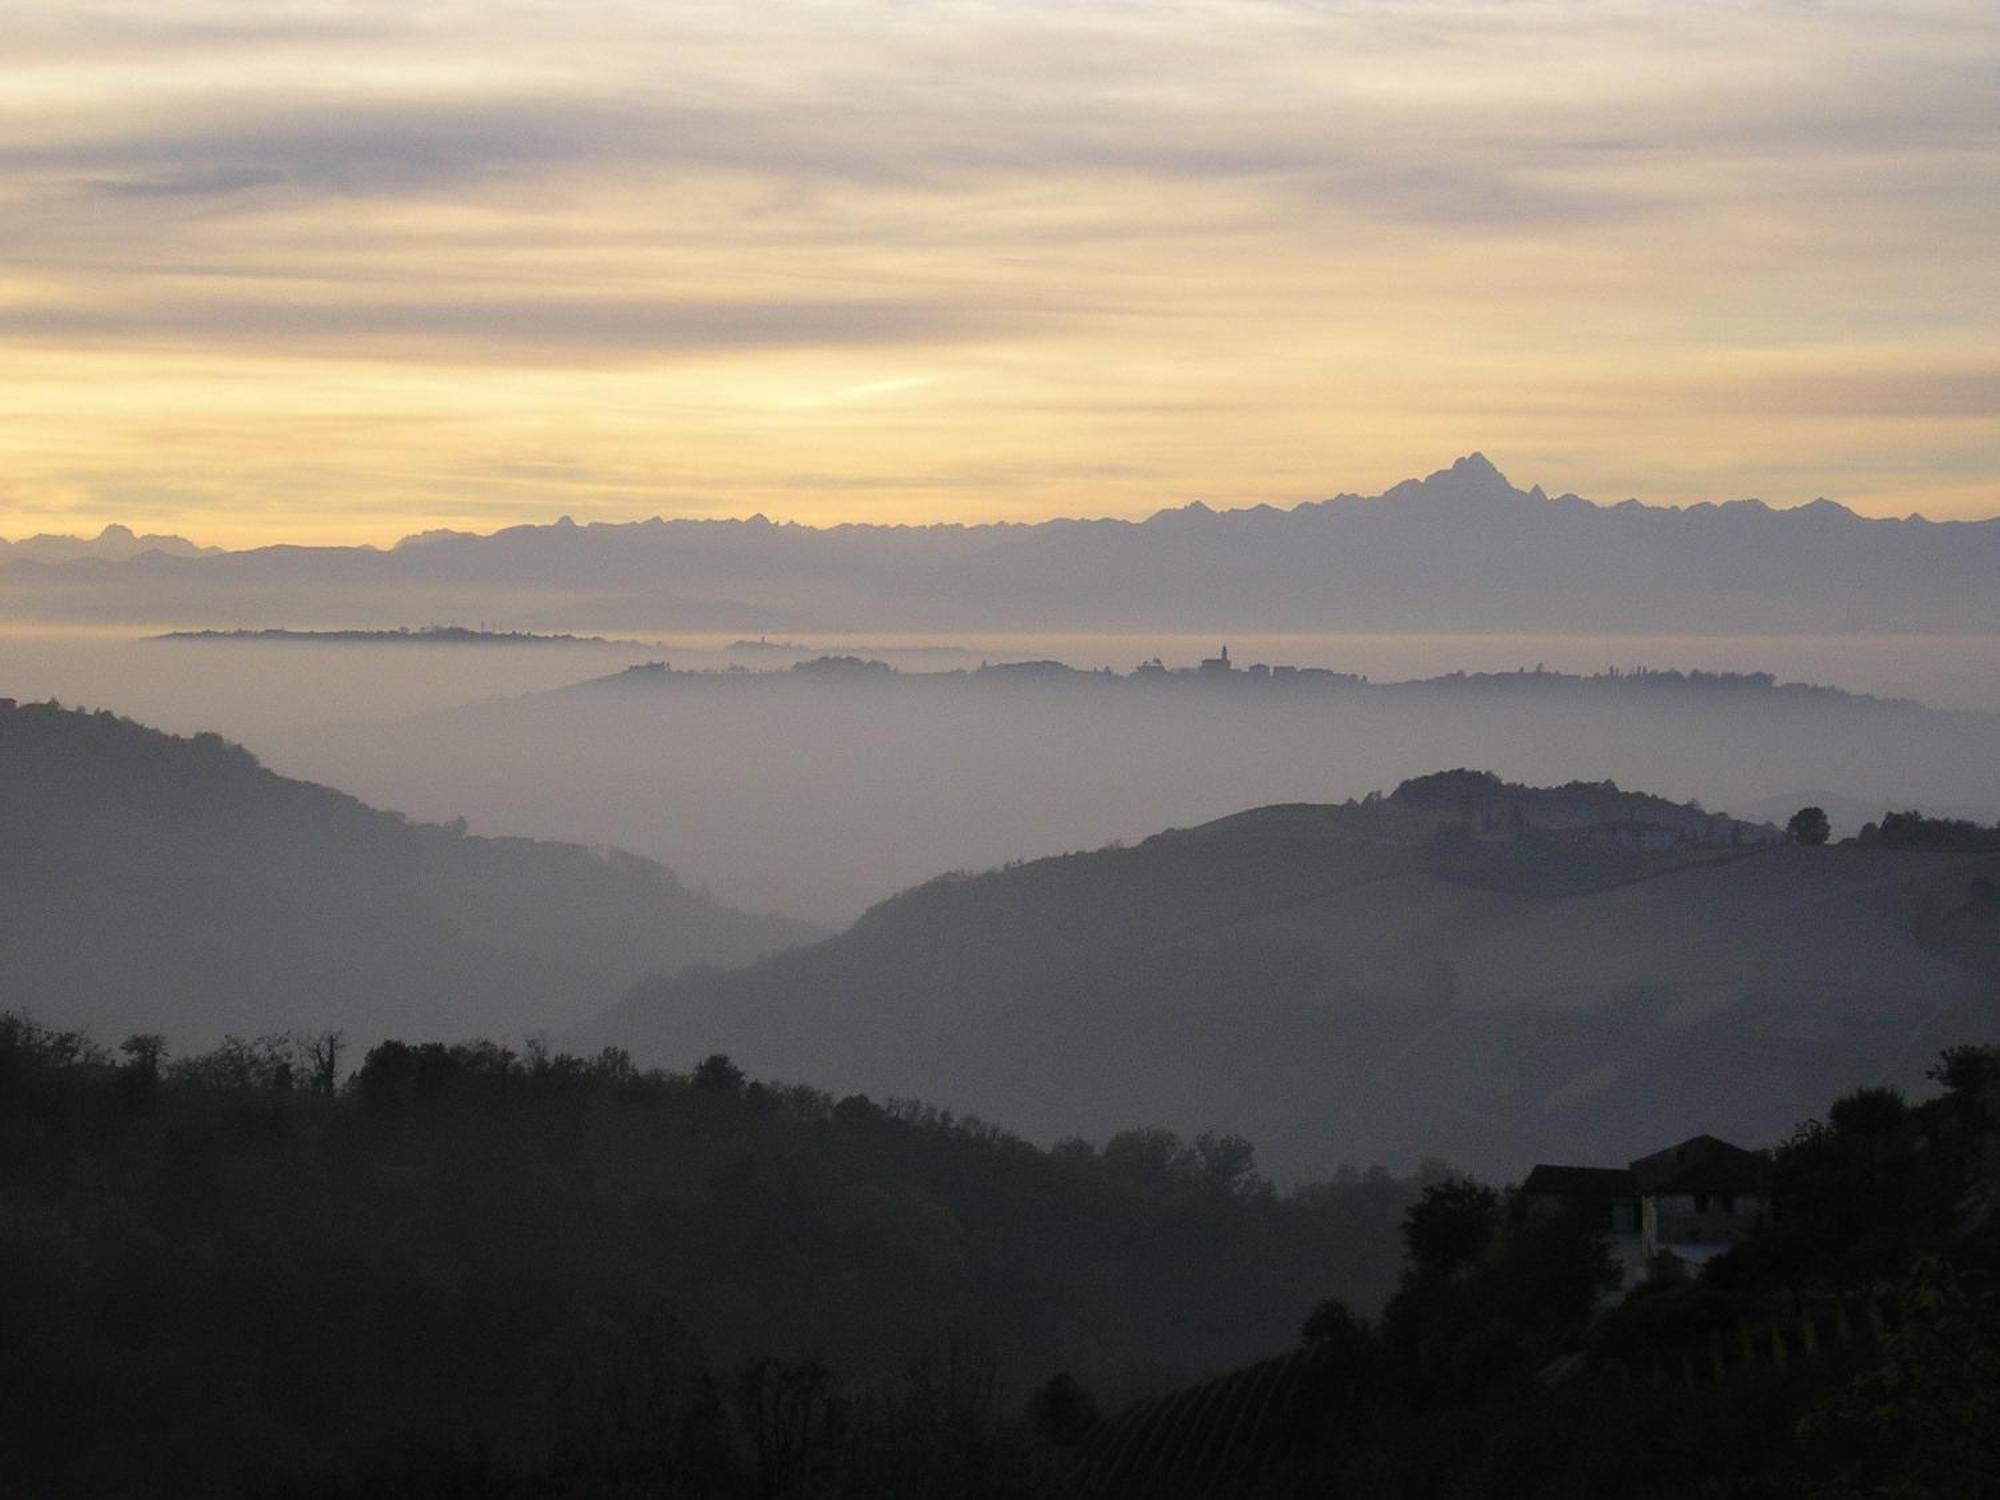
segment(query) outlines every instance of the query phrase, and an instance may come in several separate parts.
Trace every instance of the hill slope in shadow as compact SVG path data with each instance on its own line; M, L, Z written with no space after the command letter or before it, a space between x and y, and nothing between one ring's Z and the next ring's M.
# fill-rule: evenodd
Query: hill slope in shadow
M223 1034L344 1028L352 1035L455 1038L565 1026L602 1007L638 978L693 963L741 963L818 934L802 923L733 910L682 886L666 868L632 855L540 841L467 837L455 826L415 824L321 786L267 772L248 752L215 736L172 737L111 715L0 702L0 1008L28 1009L52 1023L87 1026L111 1041L132 1031L163 1032L178 1046L200 1045Z
M2000 858L1768 844L1775 831L1593 783L1533 790L1476 773L1444 773L1371 803L1270 807L1122 847L934 881L877 906L842 935L733 973L695 972L645 983L577 1037L629 1046L643 1058L681 1060L722 1049L763 1074L811 1076L836 1089L937 1097L1044 1137L1099 1134L1137 1120L1245 1133L1278 1177L1322 1176L1344 1162L1413 1161L1426 1153L1502 1178L1539 1159L1617 1162L1699 1130L1755 1141L1780 1135L1824 1098L1859 1082L1914 1075L1939 1045L1973 1034L2000 1012L1991 978L1970 955L2000 947L2000 926L1981 905ZM1955 945L1921 940L1945 920Z

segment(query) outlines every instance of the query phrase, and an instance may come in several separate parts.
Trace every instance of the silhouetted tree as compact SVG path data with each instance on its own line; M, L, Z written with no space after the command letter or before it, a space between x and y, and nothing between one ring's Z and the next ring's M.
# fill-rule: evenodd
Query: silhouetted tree
M745 1082L745 1073L725 1054L718 1053L710 1055L697 1064L690 1078L696 1087L713 1092L735 1094L742 1092Z
M1792 842L1807 846L1823 846L1829 839L1831 830L1829 817L1821 807L1814 805L1800 808L1789 820L1787 826L1787 836Z
M1269 1183L1256 1173L1254 1144L1240 1135L1203 1132L1195 1139L1193 1151L1203 1177L1214 1186L1232 1193L1247 1193L1269 1188Z
M2000 852L2000 825L1985 827L1969 820L1928 817L1917 811L1887 812L1879 825L1870 823L1862 831L1859 841L1891 848L1927 850L1939 852L1982 853Z
M768 1357L754 1361L739 1373L737 1390L739 1409L755 1452L760 1495L773 1497L789 1493L813 1493L813 1472L828 1460L835 1438L836 1415L830 1373L815 1361L787 1362Z
M1493 1189L1469 1179L1455 1178L1426 1187L1420 1200L1406 1212L1403 1233L1410 1270L1419 1277L1443 1277L1469 1264L1487 1247L1499 1220L1499 1198Z
M1900 1091L1892 1086L1864 1086L1835 1101L1828 1111L1827 1122L1835 1131L1850 1132L1859 1136L1885 1136L1901 1129L1908 1118L1908 1106Z
M135 1033L120 1044L119 1050L127 1059L127 1068L135 1079L150 1082L158 1081L167 1048L165 1037L154 1033Z
M311 1086L315 1092L331 1096L335 1091L339 1081L339 1059L344 1046L344 1032L333 1030L305 1039L302 1046L308 1065Z

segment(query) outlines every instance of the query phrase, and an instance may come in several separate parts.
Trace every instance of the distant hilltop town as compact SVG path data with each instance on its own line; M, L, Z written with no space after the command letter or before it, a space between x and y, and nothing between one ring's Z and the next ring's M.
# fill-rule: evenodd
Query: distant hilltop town
M846 653L818 655L781 668L757 669L736 664L715 668L677 669L664 660L636 664L603 681L632 683L666 679L759 678L792 677L856 681L897 679L905 682L976 681L994 683L1115 683L1192 685L1235 688L1367 689L1378 692L1546 689L1682 690L1779 693L1790 697L1867 698L1838 688L1802 683L1779 683L1772 673L1611 667L1593 675L1550 671L1540 664L1502 672L1453 672L1433 677L1374 683L1367 675L1318 666L1257 662L1238 666L1226 644L1194 666L1168 666L1156 655L1123 674L1110 668L1082 669L1051 658L981 663L977 668L902 670L881 659Z
M1336 683L1360 685L1369 681L1365 675L1343 673L1321 667L1302 667L1286 664L1273 665L1257 662L1239 670L1244 679L1252 681L1270 679L1332 684ZM1229 647L1225 642L1215 657L1203 659L1196 668L1168 669L1157 656L1140 664L1131 675L1141 678L1188 676L1212 680L1230 678L1240 672L1231 659Z

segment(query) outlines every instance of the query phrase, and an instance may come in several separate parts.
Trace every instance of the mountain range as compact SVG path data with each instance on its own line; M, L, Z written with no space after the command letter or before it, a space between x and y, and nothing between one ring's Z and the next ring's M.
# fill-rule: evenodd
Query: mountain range
M134 533L129 527L114 523L106 526L94 538L59 534L40 534L12 541L0 537L0 566L25 561L60 564L82 560L124 562L149 553L178 557L220 556L224 548L199 546L178 535Z
M1057 520L1039 524L812 527L752 519L518 526L487 535L442 531L411 537L391 549L278 546L218 554L89 555L58 561L0 553L0 613L15 620L141 619L189 624L342 625L409 618L503 618L512 628L771 630L814 629L1210 629L1430 631L1684 631L1690 619L1715 632L2000 631L2000 523L1864 518L1829 500L1778 510L1752 499L1684 507L1609 504L1516 487L1479 453L1373 497L1346 494L1293 507L1215 510L1200 502L1138 520Z

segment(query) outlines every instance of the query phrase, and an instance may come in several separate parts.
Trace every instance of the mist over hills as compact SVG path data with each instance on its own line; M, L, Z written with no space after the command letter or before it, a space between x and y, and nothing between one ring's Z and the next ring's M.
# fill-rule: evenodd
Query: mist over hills
M513 527L484 537L450 531L412 537L390 550L280 546L197 558L156 552L123 561L0 561L0 608L13 620L144 619L189 623L350 625L388 618L501 618L518 628L731 630L1227 628L1448 631L1701 629L1726 632L2000 631L2000 519L1971 523L1865 519L1826 499L1785 511L1751 500L1673 508L1626 502L1608 506L1516 487L1480 454L1371 498L1346 494L1293 507L1217 511L1199 502L1140 520L1060 520L1039 524L805 527L761 518Z
M645 984L576 1037L666 1059L723 1049L749 1067L845 1090L938 1097L1042 1137L1097 1134L1136 1120L1243 1132L1278 1177L1323 1175L1344 1163L1432 1156L1505 1178L1537 1159L1622 1163L1652 1144L1702 1131L1753 1141L1779 1136L1831 1091L1914 1074L1940 1045L1985 1033L2000 1015L2000 912L1990 895L2000 856L1762 845L1770 830L1600 784L1535 790L1470 772L1409 782L1381 802L1267 807L1140 843L931 882L875 907L846 933L735 972L694 971Z
M681 885L666 868L632 855L529 840L467 837L460 827L415 824L324 787L279 777L215 735L175 738L110 715L0 700L0 1003L114 1042L131 1032L163 1032L176 1047L207 1045L226 1031L249 1036L294 1029L448 1039L560 1027L602 1008L638 977L691 962L740 963L818 934L805 924L733 910Z
M476 827L631 848L712 886L732 903L843 925L871 904L939 873L1133 840L1270 803L1339 801L1391 786L1429 763L1480 765L1530 783L1604 779L1735 810L1797 788L1897 799L1868 810L1989 808L2000 751L2000 715L1952 711L1745 676L1661 672L1584 677L1528 671L1367 685L1334 677L1109 675L1031 664L970 673L893 672L857 662L779 673L694 673L642 667L571 687L359 726L261 734L257 742L280 768L434 820L464 816Z

